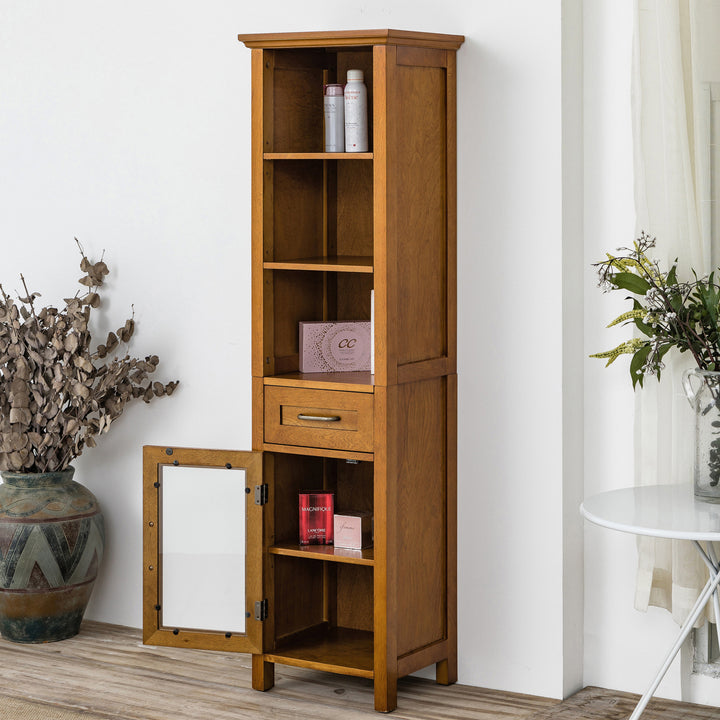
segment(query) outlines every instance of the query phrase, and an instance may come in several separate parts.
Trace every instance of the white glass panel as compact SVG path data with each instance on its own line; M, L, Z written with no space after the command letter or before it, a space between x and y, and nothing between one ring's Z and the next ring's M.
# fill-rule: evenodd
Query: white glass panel
M161 625L165 627L245 633L245 578L246 516L245 469L235 469L164 466L162 470L160 519L161 523Z

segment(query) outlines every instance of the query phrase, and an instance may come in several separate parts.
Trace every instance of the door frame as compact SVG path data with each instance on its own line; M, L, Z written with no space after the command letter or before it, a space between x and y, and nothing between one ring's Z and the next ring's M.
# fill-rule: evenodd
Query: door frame
M161 446L143 446L143 644L188 648L231 651L257 654L262 652L262 619L256 619L255 604L263 601L262 543L263 523L263 506L255 503L255 487L263 484L263 464L261 452L184 448ZM246 624L244 633L166 627L161 625L162 580L161 507L162 468L174 466L216 468L219 472L228 468L245 469L245 517L246 523L245 586L246 596L244 600Z

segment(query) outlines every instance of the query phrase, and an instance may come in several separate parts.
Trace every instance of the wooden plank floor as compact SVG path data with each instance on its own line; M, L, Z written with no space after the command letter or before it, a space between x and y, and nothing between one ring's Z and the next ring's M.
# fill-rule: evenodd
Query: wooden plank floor
M250 656L240 654L142 646L141 631L86 621L79 636L62 642L43 645L17 645L0 639L0 695L41 703L41 714L24 714L5 706L0 715L22 718L66 718L51 711L53 707L82 713L104 720L243 720L253 719L328 720L368 720L383 717L373 711L372 681L276 665L276 687L264 694L250 689ZM389 717L405 720L626 720L639 696L588 687L562 703L554 700L459 685L446 687L418 678L404 678L399 685L398 709ZM720 709L653 699L642 720L720 720Z
M62 642L42 645L18 645L0 639L0 676L2 680L1 694L94 713L110 720L238 720L265 718L303 720L365 720L383 717L373 711L372 681L276 665L276 687L265 694L250 689L250 655L142 646L141 631L86 621L79 636ZM447 688L427 680L407 678L400 681L398 708L391 717L404 720L519 720L558 703L553 700L456 685Z

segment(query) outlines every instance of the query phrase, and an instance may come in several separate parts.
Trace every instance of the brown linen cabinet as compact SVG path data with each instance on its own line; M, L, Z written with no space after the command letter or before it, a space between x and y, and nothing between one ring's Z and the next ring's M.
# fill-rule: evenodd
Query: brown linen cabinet
M146 642L252 651L252 685L259 691L273 687L275 662L373 679L376 711L395 710L398 678L435 663L437 682L449 685L457 680L456 579L456 53L464 37L392 30L362 31L239 35L252 54L252 319L253 451L262 454L262 480L268 499L255 518L248 509L248 588L267 600L264 620L249 619L246 639L226 641L164 630L150 604L157 601L157 578L146 572ZM312 320L370 320L372 289L374 293L375 373L299 373L298 322ZM324 546L298 546L298 490L321 487L335 492L337 509L374 512L374 547L356 553ZM368 90L370 147L367 153L323 153L323 83L344 82L348 68L362 68ZM158 480L155 465L169 462L164 448L145 448L145 490ZM174 456L181 462L222 466L226 460L212 452L177 449ZM146 560L153 557L153 527L146 528ZM337 422L298 420L297 415L342 418ZM253 538L261 545L260 559L250 559ZM145 514L158 512L150 502Z

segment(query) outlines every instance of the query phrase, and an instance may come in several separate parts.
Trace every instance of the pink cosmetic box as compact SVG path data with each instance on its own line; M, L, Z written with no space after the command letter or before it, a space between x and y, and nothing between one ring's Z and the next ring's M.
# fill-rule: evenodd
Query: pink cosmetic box
M324 322L299 322L299 370L304 373L366 371L371 370L371 322Z

